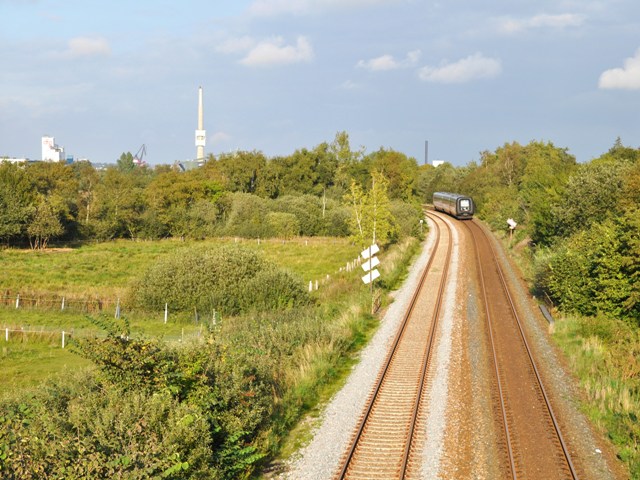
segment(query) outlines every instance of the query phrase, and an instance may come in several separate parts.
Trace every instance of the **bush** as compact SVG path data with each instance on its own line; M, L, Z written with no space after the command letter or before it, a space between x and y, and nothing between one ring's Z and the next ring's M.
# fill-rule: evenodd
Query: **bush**
M147 310L162 310L167 302L172 310L191 311L195 308L202 313L209 313L215 310L225 315L232 315L258 308L274 309L284 306L292 306L307 302L309 297L304 291L301 281L289 274L280 271L253 251L234 246L227 246L212 250L184 250L153 265L132 289L131 294L136 305Z
M397 200L391 202L390 207L397 234L400 239L412 236L420 236L420 220L423 219L423 214L420 207L416 205Z

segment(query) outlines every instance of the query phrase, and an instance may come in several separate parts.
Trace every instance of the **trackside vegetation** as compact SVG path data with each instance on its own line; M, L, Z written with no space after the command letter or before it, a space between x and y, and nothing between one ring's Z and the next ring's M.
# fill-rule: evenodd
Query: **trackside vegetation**
M640 414L640 371L638 334L640 323L640 149L627 147L618 139L607 153L579 165L568 152L549 143L533 142L525 146L516 143L506 144L495 151L482 153L480 161L459 169L448 165L424 172L427 196L436 189L452 190L471 195L479 207L478 214L504 241L528 273L531 289L538 299L553 308L558 321L554 339L565 353L585 392L584 409L593 421L610 438L633 478L640 478L640 441L637 419ZM507 218L514 218L518 225L512 239L508 236Z
M5 398L0 416L0 440L3 478L107 478L117 476L133 478L244 478L278 451L286 434L318 400L325 389L339 378L351 355L369 336L377 321L370 313L369 290L361 285L358 275L344 273L339 275L309 303L272 312L262 310L234 317L226 317L195 342L182 345L134 335L127 320L98 317L91 319L103 335L76 340L71 348L94 365L95 369L74 374L68 381L57 380L37 389ZM383 271L386 278L401 278L418 244L417 240L408 239L389 249L392 268L401 272Z
M4 478L251 478L306 434L295 426L339 385L356 351L377 327L369 292L355 272L333 272L346 261L342 247L306 257L301 250L286 251L284 244L328 237L352 248L351 259L374 238L383 244L385 270L377 287L384 293L400 282L423 233L421 204L429 203L434 191L453 191L474 197L478 217L488 224L522 266L534 295L552 309L557 321L553 339L564 352L584 394L583 409L613 445L633 478L640 478L639 430L640 396L640 150L615 141L610 150L584 163L550 142L506 143L463 167L422 165L402 153L383 148L371 153L351 149L347 132L339 132L332 142L271 159L257 151L210 156L204 167L182 173L169 166L137 168L125 152L114 166L99 172L86 162L69 165L43 163L21 166L0 163L0 244L0 293L23 291L35 296L71 294L82 299L105 290L131 307L119 321L113 315L24 312L37 326L74 321L91 335L74 337L73 354L84 367L38 386L3 393L0 408L0 476ZM182 310L181 321L169 327L183 330L196 311L211 319L213 310L224 312L221 322L202 323L190 341L163 338L152 324L169 298ZM307 283L331 272L331 278L321 289L309 293ZM519 224L511 236L506 221L510 217ZM102 250L111 252L90 258L81 254ZM53 355L26 348L23 355ZM5 304L0 313L6 324L10 307ZM68 275L82 261L81 275ZM75 255L82 259L72 265L64 262Z
M292 157L266 160L258 151L212 158L196 172L133 168L125 154L115 167L97 173L88 165L0 165L3 205L17 207L1 219L0 239L12 247L0 257L16 275L0 279L4 297L23 291L30 310L15 309L12 313L46 325L38 309L53 296L48 316L58 325L70 319L78 325L69 347L88 368L72 369L40 386L3 393L0 408L0 476L11 479L48 478L247 478L277 454L292 427L340 377L353 355L374 330L377 320L371 313L371 296L356 270L338 268L353 260L364 246L376 238L390 259L378 288L394 287L417 249L422 214L415 186L397 184L418 170L416 161L385 149L368 156L350 150L346 134L338 134L333 144L296 152ZM67 302L106 291L124 307L124 316L116 320L111 313L87 312L82 324L72 311L54 312L63 295ZM172 340L155 335L145 324L158 324L163 305L169 305L178 328L201 317L197 336ZM358 229L352 227L353 206L343 198L354 181L358 186ZM322 256L299 255L321 235L328 236ZM304 246L297 246L298 256L266 239L298 243L304 234ZM96 240L112 242L110 260L100 253ZM23 334L23 343L46 342L46 334L31 340ZM310 293L307 282L315 279L322 287ZM84 281L72 274L78 266ZM143 336L132 325L146 328ZM271 251L269 260L259 251ZM120 243L126 238L134 247Z

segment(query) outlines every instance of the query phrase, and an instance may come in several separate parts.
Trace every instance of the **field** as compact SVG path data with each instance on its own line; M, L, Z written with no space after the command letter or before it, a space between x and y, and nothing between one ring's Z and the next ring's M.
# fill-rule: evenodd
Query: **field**
M31 386L55 374L84 367L88 363L61 346L62 330L75 336L100 334L99 329L93 325L89 317L99 315L97 311L84 311L79 307L85 299L99 299L104 309L102 314L114 318L117 299L126 297L127 290L136 283L145 269L160 258L182 249L212 247L227 243L236 243L234 239L194 242L183 242L172 240L146 242L118 241L42 251L0 249L0 294L4 303L0 308L0 329L2 349L0 357L0 385ZM358 256L359 250L345 239L323 238L311 238L288 241L241 241L244 245L262 253L265 258L296 273L307 282L321 282L328 275L334 275L343 267ZM201 334L204 320L196 323L193 316L169 316L165 325L163 312L127 312L127 305L122 303L122 314L130 321L133 334L161 338L166 341L185 341ZM25 333L9 332L9 342L5 340L5 329L35 331L39 333ZM17 293L22 297L20 308L15 308ZM66 310L61 310L61 297L66 298ZM31 299L39 299L37 307Z

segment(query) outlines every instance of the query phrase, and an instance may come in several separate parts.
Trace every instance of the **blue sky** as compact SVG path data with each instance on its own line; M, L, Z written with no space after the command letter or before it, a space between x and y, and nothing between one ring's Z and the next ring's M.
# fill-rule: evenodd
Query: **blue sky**
M424 161L424 141L429 140L429 160L442 159L461 166L479 158L480 151L492 151L507 142L550 141L585 162L607 151L619 135L626 146L640 147L640 3L636 0L439 0L280 0L188 1L0 0L0 156L40 158L40 136L52 134L68 154L98 162L113 162L125 151L135 152L145 143L150 164L169 163L194 157L198 86L203 86L208 153L261 149L267 156L288 155L296 149L332 141L337 131L348 131L353 149L363 146L368 153L385 146Z

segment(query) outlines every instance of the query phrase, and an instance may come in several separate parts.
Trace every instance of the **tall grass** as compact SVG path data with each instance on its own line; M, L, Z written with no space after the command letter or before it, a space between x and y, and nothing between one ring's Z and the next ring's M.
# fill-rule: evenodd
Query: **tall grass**
M196 246L214 247L231 243L242 243L261 252L269 260L296 273L306 280L314 281L336 273L344 265L358 256L359 250L346 239L338 238L301 238L287 241L266 240L215 239L183 242L175 240L143 241L138 242L123 240L87 245L76 248L53 249L41 251L10 249L0 249L0 295L10 290L12 294L24 292L88 298L111 299L123 297L126 290L152 263L181 249L190 249Z
M592 421L609 436L616 447L619 458L628 465L632 478L640 478L640 424L638 420L640 416L640 333L635 326L631 326L622 321L601 316L596 318L567 317L557 322L554 338L565 353L572 369L578 377L586 397L585 410Z

